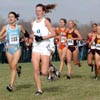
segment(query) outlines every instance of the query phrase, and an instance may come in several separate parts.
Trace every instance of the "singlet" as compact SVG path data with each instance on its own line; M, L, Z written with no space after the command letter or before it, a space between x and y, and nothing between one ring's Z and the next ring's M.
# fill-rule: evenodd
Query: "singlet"
M56 36L54 39L54 43L55 45L59 45L59 39L60 41L59 36Z
M76 30L73 30L72 33L67 32L67 42L68 46L77 46L77 41L75 40L70 39L72 38L77 38L78 37L76 33L74 31Z
M96 45L95 41L94 41L91 46L91 49L96 49ZM91 42L93 37L93 33L91 33L91 36L89 38L89 42Z
M58 33L60 33L60 41L61 43L65 42L65 41L67 37L67 31L66 27L63 31L61 28L58 28Z
M95 41L96 45L96 49L99 50L100 50L100 38L97 38L97 35Z
M55 47L54 42L54 38L50 38L49 41L49 46L51 47ZM50 31L49 34L51 34Z
M32 31L34 32L34 35L41 36L47 36L49 33L49 31L45 24L45 20L47 19L44 18L40 21L42 22L37 22L37 20L35 20L32 27ZM49 39L41 41L42 42L36 42L34 38L33 46L41 46L48 45L50 41L49 40Z
M20 40L20 36L21 32L20 34L20 29L18 25L17 24L15 29L11 29L9 24L8 26L7 24L6 35L7 33L6 41L6 45L10 45L8 46L12 45L17 46L15 45L20 45L20 41L18 40Z

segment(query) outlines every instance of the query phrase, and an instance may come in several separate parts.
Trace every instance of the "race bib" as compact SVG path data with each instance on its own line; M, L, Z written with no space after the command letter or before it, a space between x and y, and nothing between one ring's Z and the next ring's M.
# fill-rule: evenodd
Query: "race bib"
M13 35L9 37L9 43L12 44L19 44L19 36L17 35Z
M91 44L91 49L96 49L96 45L94 41L92 45Z
M61 36L61 42L65 42L66 38L65 36Z
M70 46L74 45L74 41L71 39L67 39L67 42L69 46Z
M61 35L64 35L64 32L61 32Z
M100 44L96 44L96 49L99 50L100 50Z

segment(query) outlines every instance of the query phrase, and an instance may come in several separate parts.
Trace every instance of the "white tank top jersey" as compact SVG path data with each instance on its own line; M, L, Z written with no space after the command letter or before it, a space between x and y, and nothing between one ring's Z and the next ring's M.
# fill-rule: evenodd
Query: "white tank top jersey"
M47 28L45 24L45 20L47 19L44 18L40 21L42 22L37 22L37 20L35 20L32 27L32 31L34 32L34 35L41 36L47 36L49 34L49 30ZM42 47L50 44L48 43L50 42L49 39L41 41L42 42L36 42L34 38L33 46L42 46Z
M52 47L56 46L54 44L54 38L51 38L49 39L50 43L49 43L51 47ZM51 34L50 31L49 34Z

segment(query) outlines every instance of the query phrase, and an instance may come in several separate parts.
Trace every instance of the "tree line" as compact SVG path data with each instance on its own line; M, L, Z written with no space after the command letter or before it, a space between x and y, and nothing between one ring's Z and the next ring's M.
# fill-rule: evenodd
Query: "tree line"
M77 27L79 31L83 38L87 38L86 37L89 32L91 32L91 26L92 22L89 23L91 24L81 24L80 26L78 21L77 26ZM26 30L30 33L31 33L31 21L26 21L22 19L21 18L18 22L18 24L19 24L23 25ZM7 21L0 16L0 31L2 27L7 24ZM54 28L55 27L59 26L59 23L53 23ZM59 22L59 21L58 20L58 22Z

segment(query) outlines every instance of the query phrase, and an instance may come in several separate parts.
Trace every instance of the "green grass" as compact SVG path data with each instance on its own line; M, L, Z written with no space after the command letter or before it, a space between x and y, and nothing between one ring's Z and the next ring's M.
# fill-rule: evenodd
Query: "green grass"
M32 65L31 63L23 64L19 64L22 65L22 74L21 78L19 78L17 77L15 84L15 88L14 92L10 93L6 90L6 85L8 85L10 80L10 72L9 68L7 64L2 65L1 63L0 66L0 100L100 100L100 77L98 81L93 80L94 73L90 72L90 68L87 65L86 61L82 61L82 67L80 68L76 66L72 65L72 78L71 80L67 80L66 77L66 65L63 70L62 77L61 79L56 78L53 82L50 82L46 80L46 77L41 77L43 92L44 90L44 94L40 96L35 96L34 94L36 90L36 87L33 76L33 70ZM59 62L54 62L58 69L59 65Z

